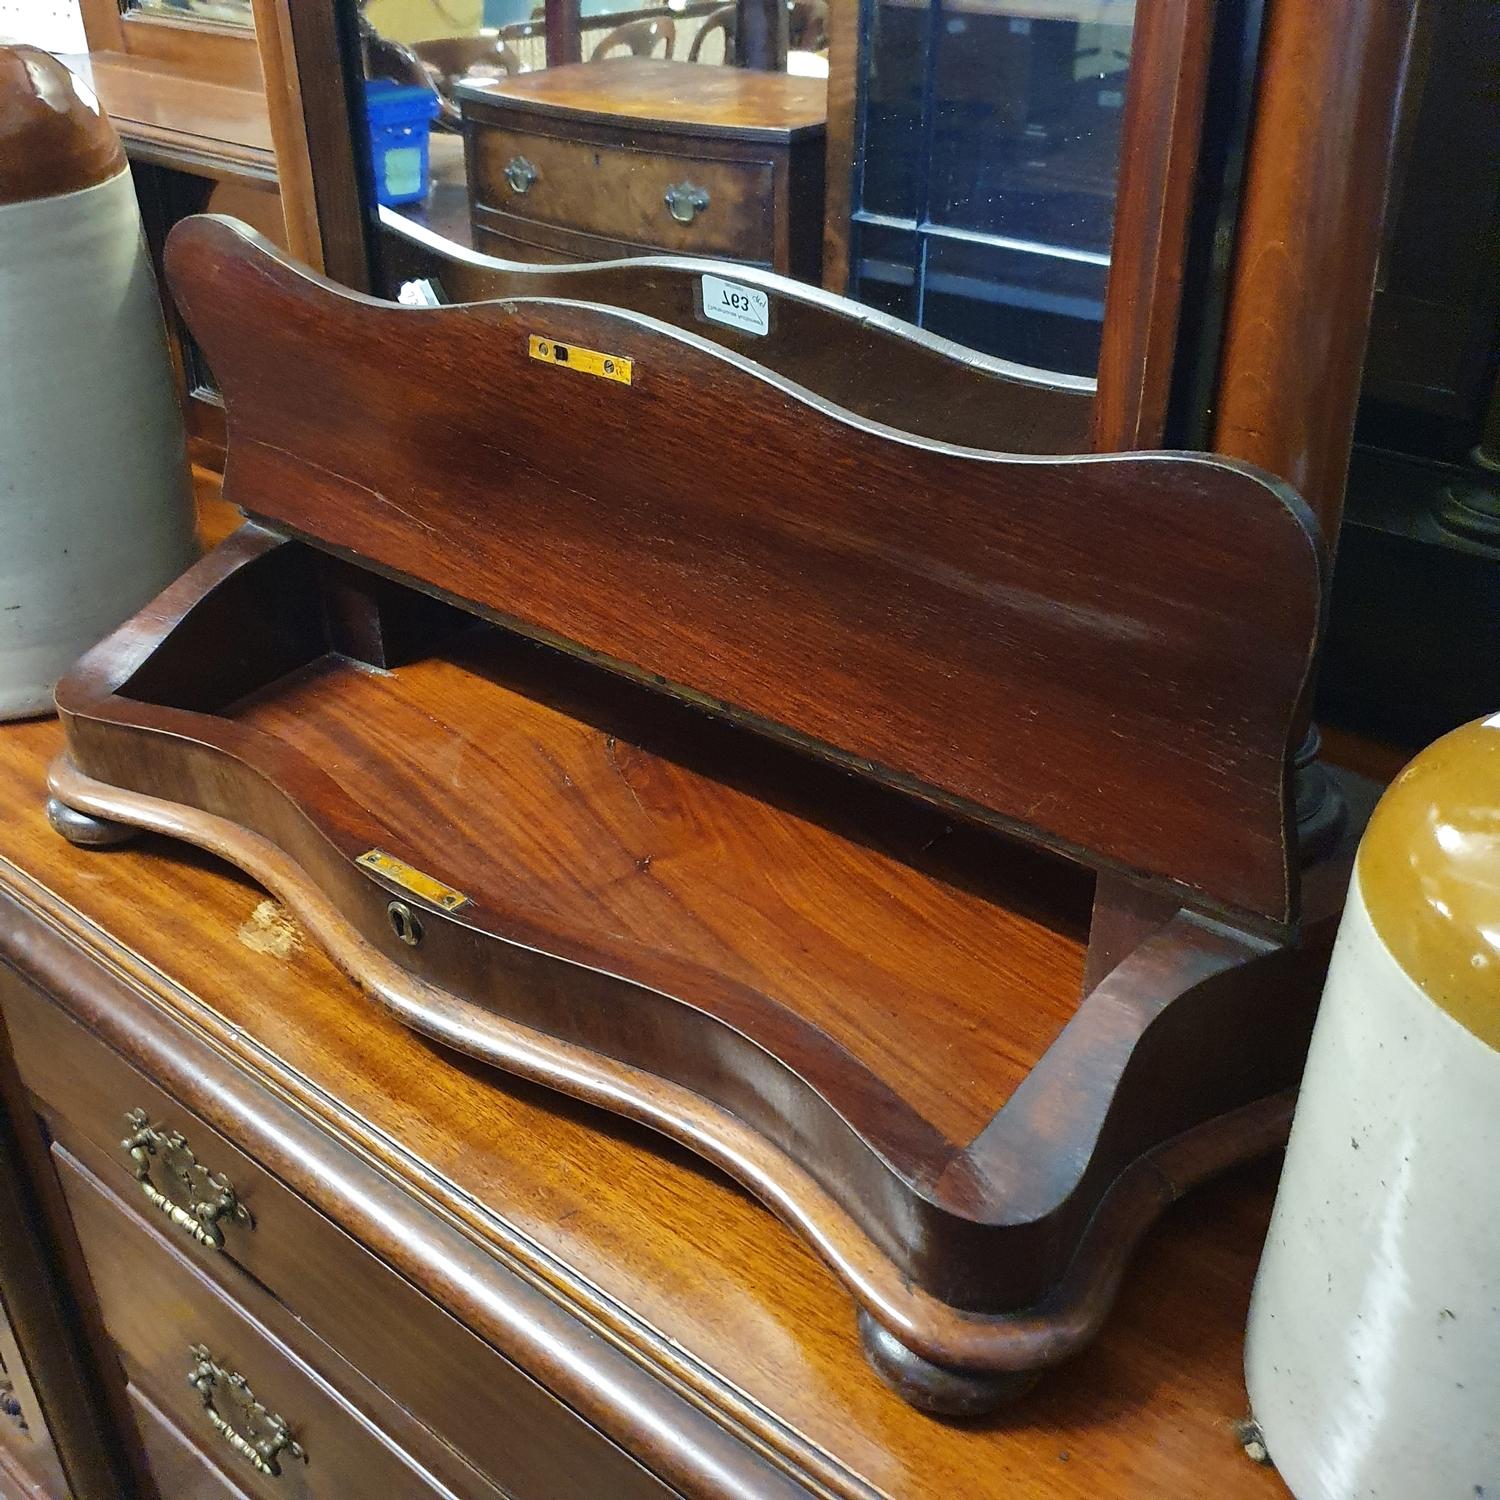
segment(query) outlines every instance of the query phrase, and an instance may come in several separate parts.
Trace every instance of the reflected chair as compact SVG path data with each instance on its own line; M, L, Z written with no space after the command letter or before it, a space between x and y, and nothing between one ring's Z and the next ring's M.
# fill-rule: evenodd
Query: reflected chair
M676 29L673 21L665 17L652 17L628 22L608 32L594 48L589 61L596 62L623 50L636 57L658 56L671 59L675 47ZM659 43L662 50L657 52Z

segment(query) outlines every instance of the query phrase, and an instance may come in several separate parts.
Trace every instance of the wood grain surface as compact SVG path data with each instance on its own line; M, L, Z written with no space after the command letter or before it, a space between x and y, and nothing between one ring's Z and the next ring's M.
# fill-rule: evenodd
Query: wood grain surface
M1337 540L1382 234L1401 91L1416 0L1273 0L1268 4L1221 360L1214 447L1283 476L1307 498L1330 540Z
M228 867L164 841L88 856L56 839L41 814L46 766L61 745L56 724L33 723L0 730L0 882L19 917L4 924L6 957L40 975L98 1031L342 1226L693 1495L768 1494L778 1469L820 1495L996 1499L1003 1497L1269 1497L1285 1493L1274 1475L1245 1461L1231 1429L1244 1408L1239 1358L1246 1299L1268 1212L1274 1165L1247 1169L1193 1195L1155 1230L1098 1346L1005 1415L961 1424L926 1419L886 1390L856 1357L847 1297L807 1248L722 1176L638 1128L510 1080L423 1041L354 993L291 919L286 945L253 942L264 894ZM760 1466L740 1478L702 1433L719 1431ZM593 1338L568 1355L552 1318L581 1319ZM117 978L109 985L84 979L66 954L90 954ZM590 1373L583 1353L601 1346L614 1352L610 1375ZM526 1293L504 1291L502 1272L515 1277ZM318 1150L343 1153L319 1166Z
M177 1100L161 1091L38 992L17 982L4 990L5 1021L26 1083L50 1131L104 1183L156 1228L234 1301L255 1306L266 1293L294 1312L300 1326L284 1329L286 1339L315 1363L325 1344L356 1369L377 1376L381 1391L419 1423L404 1441L418 1460L460 1492L490 1493L475 1481L478 1473L502 1476L510 1500L544 1500L559 1490L582 1493L596 1483L621 1500L662 1500L662 1487L585 1422L314 1210ZM230 1225L222 1251L204 1252L142 1198L120 1145L122 1121L132 1110L143 1110L160 1129L182 1132L197 1160L229 1181L253 1223ZM244 938L271 951L296 939L268 901ZM512 1420L495 1423L497 1404Z
M459 98L476 103L502 98L508 106L615 123L634 121L695 134L722 133L790 140L803 133L823 131L826 109L826 81L738 67L714 67L668 60L630 57L556 67L480 84L462 84L455 91Z
M63 58L70 70L95 92L133 158L155 162L212 177L275 182L276 161L264 92L187 76L153 60L112 53L97 53Z
M496 205L502 212L539 223L648 245L671 243L680 254L729 255L769 263L773 254L774 168L769 160L719 160L688 152L678 155L610 142L571 139L527 128L532 122L522 119L506 124L471 125L468 162L476 202ZM663 197L670 186L689 180L708 195L709 206L688 224L679 224L668 211ZM518 193L506 182L506 167L519 157L530 163L538 175L524 192Z
M1131 72L1135 84L1126 90L1119 177L1099 362L1093 448L1102 451L1157 447L1163 442L1174 366L1191 217L1193 213L1215 11L1213 0L1162 0L1142 9L1131 36Z
M308 1350L306 1358L278 1335L294 1325L287 1311L268 1304L262 1311L281 1329L274 1329L243 1304L230 1301L152 1225L142 1220L62 1146L54 1144L53 1157L105 1323L130 1383L140 1388L179 1429L192 1433L257 1500L277 1500L288 1493L298 1500L345 1500L360 1487L391 1500L453 1500L457 1493L400 1446L411 1434L411 1421L391 1405L382 1408L377 1393L327 1349ZM280 1475L258 1474L209 1427L199 1392L189 1384L193 1346L206 1346L216 1365L246 1380L257 1401L284 1420L308 1457L280 1456ZM230 1425L243 1425L224 1383L218 1406ZM466 1477L476 1500L498 1500L498 1494L471 1474Z
M694 760L711 765L715 725L648 728L638 700L598 727L577 716L586 701L601 714L599 689L552 652L517 644L480 627L442 654L408 666L393 681L332 657L241 707L234 716L333 771L366 805L377 806L404 849L443 847L443 878L481 901L546 917L563 928L671 953L770 996L818 1029L895 1092L910 1097L952 1144L969 1141L1022 1080L1071 1015L1080 992L1089 880L1039 857L1007 863L993 842L891 796L848 796L847 778L830 776L799 786L786 754L765 746L755 789L724 787L689 769ZM408 793L390 798L393 763ZM757 794L775 777L780 805Z
M859 769L1109 868L1164 883L1190 903L1234 910L1282 928L1297 917L1287 830L1288 737L1320 624L1321 549L1301 503L1260 476L1213 459L1177 456L1018 462L893 436L810 399L714 347L634 316L581 306L502 304L420 311L369 303L303 275L227 222L201 218L174 233L169 256L174 287L227 395L232 433L225 494L238 504L461 597ZM532 334L636 360L629 387L527 357ZM587 445L559 441L566 431L589 431ZM739 461L708 461L721 446Z

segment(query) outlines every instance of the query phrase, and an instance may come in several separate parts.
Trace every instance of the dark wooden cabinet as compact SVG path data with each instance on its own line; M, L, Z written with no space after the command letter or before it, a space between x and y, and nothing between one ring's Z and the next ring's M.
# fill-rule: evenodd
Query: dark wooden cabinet
M641 57L559 67L482 86L460 86L475 248L499 255L550 261L604 260L656 250L717 257L761 265L811 281L818 280L822 234L825 105L823 81Z

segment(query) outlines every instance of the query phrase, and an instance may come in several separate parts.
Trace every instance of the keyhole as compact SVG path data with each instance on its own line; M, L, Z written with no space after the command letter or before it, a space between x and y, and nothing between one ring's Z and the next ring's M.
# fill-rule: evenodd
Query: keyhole
M422 925L417 913L404 902L396 900L389 903L387 913L393 931L400 941L409 946L415 947L420 943L423 933Z

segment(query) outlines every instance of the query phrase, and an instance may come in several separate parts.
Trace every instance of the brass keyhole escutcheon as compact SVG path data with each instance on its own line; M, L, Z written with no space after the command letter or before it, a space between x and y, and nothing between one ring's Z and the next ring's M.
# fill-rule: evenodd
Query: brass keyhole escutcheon
M388 904L387 913L392 929L399 940L408 946L415 947L422 941L423 927L417 912L403 901L393 900Z

